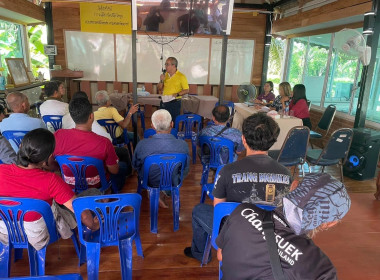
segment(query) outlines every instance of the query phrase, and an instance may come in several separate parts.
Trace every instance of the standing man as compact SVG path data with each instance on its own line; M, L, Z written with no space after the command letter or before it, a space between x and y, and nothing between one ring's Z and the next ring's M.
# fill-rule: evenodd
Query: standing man
M182 96L189 93L189 87L186 76L177 70L178 63L177 59L173 57L169 57L166 61L165 65L166 73L160 75L160 81L158 87L159 92L162 92L162 99L160 105L160 109L165 109L171 114L174 125L177 116L180 115L181 103Z

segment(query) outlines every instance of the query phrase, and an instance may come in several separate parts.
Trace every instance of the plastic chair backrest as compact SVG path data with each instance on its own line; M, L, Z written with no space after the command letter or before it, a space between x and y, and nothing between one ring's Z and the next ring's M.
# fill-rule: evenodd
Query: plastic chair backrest
M156 134L156 132L153 128L149 128L144 131L144 138L148 138ZM177 133L178 135L178 131L174 128L172 128L170 133L177 138L178 138Z
M84 190L88 189L88 186L86 178L86 171L89 166L94 166L97 170L100 178L101 186L101 191L105 191L108 188L109 184L107 181L103 163L101 160L95 158L89 157L79 156L62 155L54 157L59 164L62 176L64 176L63 167L66 166L72 173L75 178L75 192L79 193Z
M328 130L329 130L334 118L336 111L336 106L334 105L329 105L325 110L317 126L318 126L319 129L327 131L326 132L327 135Z
M81 213L85 210L89 210L98 218L100 225L99 235L98 238L90 239L86 238L86 227L80 221L78 224L78 230L80 242L85 245L88 243L100 243L101 247L108 246L119 246L119 241L134 236L139 228L139 221L141 201L141 196L136 193L127 193L125 194L119 194L83 197L76 198L73 202L73 208L77 222L81 220ZM128 216L127 227L121 226L119 227L121 221L126 218ZM124 216L124 214L127 209L130 214L131 210L125 207L133 207L133 215Z
M280 151L280 153L277 160L280 162L284 160L295 159L300 159L300 163L305 162L310 133L309 127L303 126L296 126L289 131Z
M113 144L115 145L117 144L116 141L117 137L116 136L116 131L119 126L113 119L100 119L96 121L102 126L105 127L106 130L110 135L113 140ZM129 139L127 134L127 130L125 129L123 129L123 135L125 144L127 144L129 143Z
M144 162L143 173L143 179L142 186L147 189L149 187L148 185L149 173L151 166L156 165L160 168L160 174L161 172L160 180L160 184L159 188L162 190L169 190L173 187L181 187L183 179L183 172L187 159L187 154L161 154L159 155L152 155L147 157ZM180 173L179 171L180 178L179 185L173 186L173 172L177 169L180 164Z
M205 145L209 147L210 154L210 158L209 165L212 168L216 168L222 164L232 163L234 160L234 144L231 140L220 137L202 136L200 138L199 136L199 141L201 149L201 158L203 155L203 148ZM221 162L221 155L225 155L225 150L228 149L228 161L226 162Z
M42 118L46 125L47 127L49 123L52 127L53 127L54 131L58 131L57 130L62 128L62 120L63 116L59 115L44 115Z
M50 236L49 244L56 241L58 238L58 234L56 228L56 223L52 213L51 206L46 202L42 200L27 198L0 197L0 219L4 222L8 232L8 238L11 245L15 248L28 248L28 243L27 236L25 232L23 223L25 214L29 212L37 212L42 216L44 220Z
M211 239L212 245L215 249L219 249L215 242L216 239L219 233L220 227L221 222L223 218L230 215L240 203L236 202L223 202L216 205L215 204L214 211L213 224L212 233L212 237Z
M219 233L220 229L221 222L223 218L230 215L236 208L236 207L241 204L237 202L221 202L223 203L218 203L214 208L213 226L212 231L212 246L216 249L218 249L218 246L217 246L215 241ZM254 204L257 206L267 211L271 211L275 209L277 207L272 205L258 204Z
M23 138L29 131L17 131L10 130L6 131L3 131L2 134L12 145L12 146L16 152L17 152ZM17 146L17 150L15 149Z
M178 116L177 115L175 122L175 128L178 132L182 132L183 130L180 129L180 124L182 121L184 125L184 138L187 139L192 139L193 135L193 129L195 126L196 130L196 135L198 135L202 125L202 118L200 115L194 114L186 114Z
M63 275L58 275L52 276L54 275L38 276L34 276L18 277L4 278L0 278L0 280L4 279L9 280L32 280L36 279L47 280L83 280L82 276L79 274L67 274Z
M353 130L349 128L342 128L333 132L326 146L320 156L321 159L333 160L336 159L345 159L341 162L344 163L347 157L351 144L353 136Z

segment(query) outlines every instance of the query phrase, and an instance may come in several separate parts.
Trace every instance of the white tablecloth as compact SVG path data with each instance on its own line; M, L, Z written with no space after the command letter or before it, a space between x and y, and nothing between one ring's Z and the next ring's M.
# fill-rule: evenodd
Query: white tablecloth
M280 128L280 133L278 137L277 141L271 148L271 150L280 150L285 139L290 129L296 126L302 126L303 124L302 119L294 117L290 117L286 118L279 118L275 120L278 124ZM259 111L253 107L249 107L242 103L235 103L235 115L234 115L232 127L241 130L244 119L253 114Z

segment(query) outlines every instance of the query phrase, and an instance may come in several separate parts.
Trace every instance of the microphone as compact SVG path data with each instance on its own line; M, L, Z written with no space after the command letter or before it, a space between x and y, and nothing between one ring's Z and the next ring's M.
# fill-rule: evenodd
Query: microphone
M164 69L162 71L164 75L166 73L166 69Z

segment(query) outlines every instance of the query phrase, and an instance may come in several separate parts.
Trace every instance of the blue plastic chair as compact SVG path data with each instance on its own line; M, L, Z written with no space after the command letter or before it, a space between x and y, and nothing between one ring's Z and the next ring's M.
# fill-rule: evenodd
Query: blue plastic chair
M268 153L269 156L276 160L283 165L287 167L301 165L302 171L302 175L304 178L304 170L303 166L306 160L306 154L308 146L309 140L310 131L308 127L304 126L296 126L291 129L288 133L283 143L281 150L270 150ZM296 168L294 168L293 177L295 173Z
M178 133L178 138L181 139L191 139L192 145L193 162L195 165L196 161L196 154L197 138L202 127L202 117L198 115L194 114L185 114L183 115L177 116L175 122L175 129L177 129ZM180 130L180 125L182 122L182 127ZM194 130L194 127L196 131L192 131Z
M138 111L135 113L137 113L137 117L140 117L141 123L141 127L144 134L145 131L145 111L143 110L141 110L141 106L139 106ZM132 119L132 124L135 128L137 126L135 121L133 117ZM126 112L126 116L128 115L131 105L132 104L128 104L128 111Z
M57 130L62 128L62 120L63 116L59 115L44 115L42 118L45 123L48 129L49 128L49 124L54 130L54 131L58 131Z
M206 244L204 253L201 265L206 264L211 250L211 244L217 251L218 247L215 241L218 236L221 229L221 223L225 216L229 216L236 208L241 203L233 202L224 202L217 204L214 208L212 235L208 237ZM254 204L257 206L267 211L272 211L277 207L272 205ZM219 262L219 279L222 279L222 272L221 270L222 262Z
M44 101L38 101L34 103L35 109L36 107L36 112L39 117L41 116L40 107Z
M118 127L121 127L112 119L101 119L96 121L102 126L105 127L106 130L110 135L112 139L112 144L115 146L121 147L125 145L127 145L131 160L132 158L132 149L128 134L126 129L123 129L123 137L124 143L117 143L116 131Z
M10 277L11 259L10 261L12 249L15 249L15 260L22 258L22 251L24 248L28 250L30 270L30 276L43 276L45 273L45 263L46 247L45 247L38 251L29 244L23 225L24 217L27 212L38 212L43 218L50 236L49 245L59 239L59 235L56 228L56 223L50 206L47 202L37 199L5 197L0 197L0 219L5 223L8 234L8 245L5 245L0 242L0 277ZM74 232L72 238L76 251L79 257L79 245ZM10 205L2 204L5 202L12 204Z
M221 165L234 162L234 144L231 140L219 137L205 136L200 136L199 140L201 152L201 162L203 166L201 181L201 185L207 184L209 172L210 169L217 169ZM204 154L204 148L207 147L211 154L207 155ZM228 155L228 159L222 158ZM205 155L208 159L209 156L209 160L205 159Z
M40 276L32 277L34 276L28 277L18 277L4 278L0 278L0 280L32 280L36 279L47 280L83 280L82 276L79 274L66 274L64 275L58 275L52 276L54 275L44 276Z
M158 215L158 208L160 191L166 190L170 190L172 195L173 221L175 231L179 230L179 214L180 202L179 189L182 185L183 179L183 173L184 167L187 161L187 154L163 154L159 155L152 155L146 158L144 162L143 173L143 177L142 182L139 178L138 189L138 193L141 193L141 188L147 189L150 194L150 215L151 233L157 233ZM160 185L157 187L152 187L148 185L149 175L150 168L155 165L159 168L161 173L160 180ZM180 168L179 173L179 182L174 184L173 181L173 172L179 170L176 168Z
M12 147L15 151L17 153L19 149L19 147L23 138L29 131L17 131L10 130L6 131L3 131L2 134L10 143Z
M152 128L150 128L144 131L144 138L149 138L157 133L156 132L153 128ZM174 128L172 128L170 133L176 138L178 139L178 135L177 135L178 133L176 129Z
M137 252L138 255L143 257L143 253L139 231L139 223L141 200L140 194L116 194L114 195L108 195L84 197L76 198L73 202L73 207L78 225L79 240L82 245L80 263L85 263L87 258L87 272L89 280L93 280L98 279L99 269L100 251L102 247L114 246L118 246L119 250L122 280L132 279L132 242L135 241ZM90 210L98 219L100 223L100 229L96 231L91 231L81 223L81 213L86 210ZM133 211L129 210L132 206Z
M333 132L326 146L323 150L319 149L311 149L307 151L306 159L310 166L311 165L315 165L322 166L322 172L324 172L325 166L339 165L340 169L341 182L343 182L343 165L344 165L348 155L353 137L353 130L349 128L342 128ZM309 166L309 171L311 174L311 167Z
M206 196L207 195L213 202L214 198L212 194L213 189L217 178L220 171L224 166L225 165L220 165L217 169L215 175L214 182L212 183L208 183L202 184L201 196L200 203L204 203Z
M106 190L111 186L114 193L118 193L118 189L116 185L111 183L107 181L103 163L101 160L95 158L89 157L79 156L61 155L55 157L55 158L59 165L63 179L64 179L64 172L63 167L66 166L71 172L75 178L75 193L79 193L83 191L88 189L88 186L86 178L86 171L89 166L94 166L97 170L100 178L101 186L100 191L104 192Z

